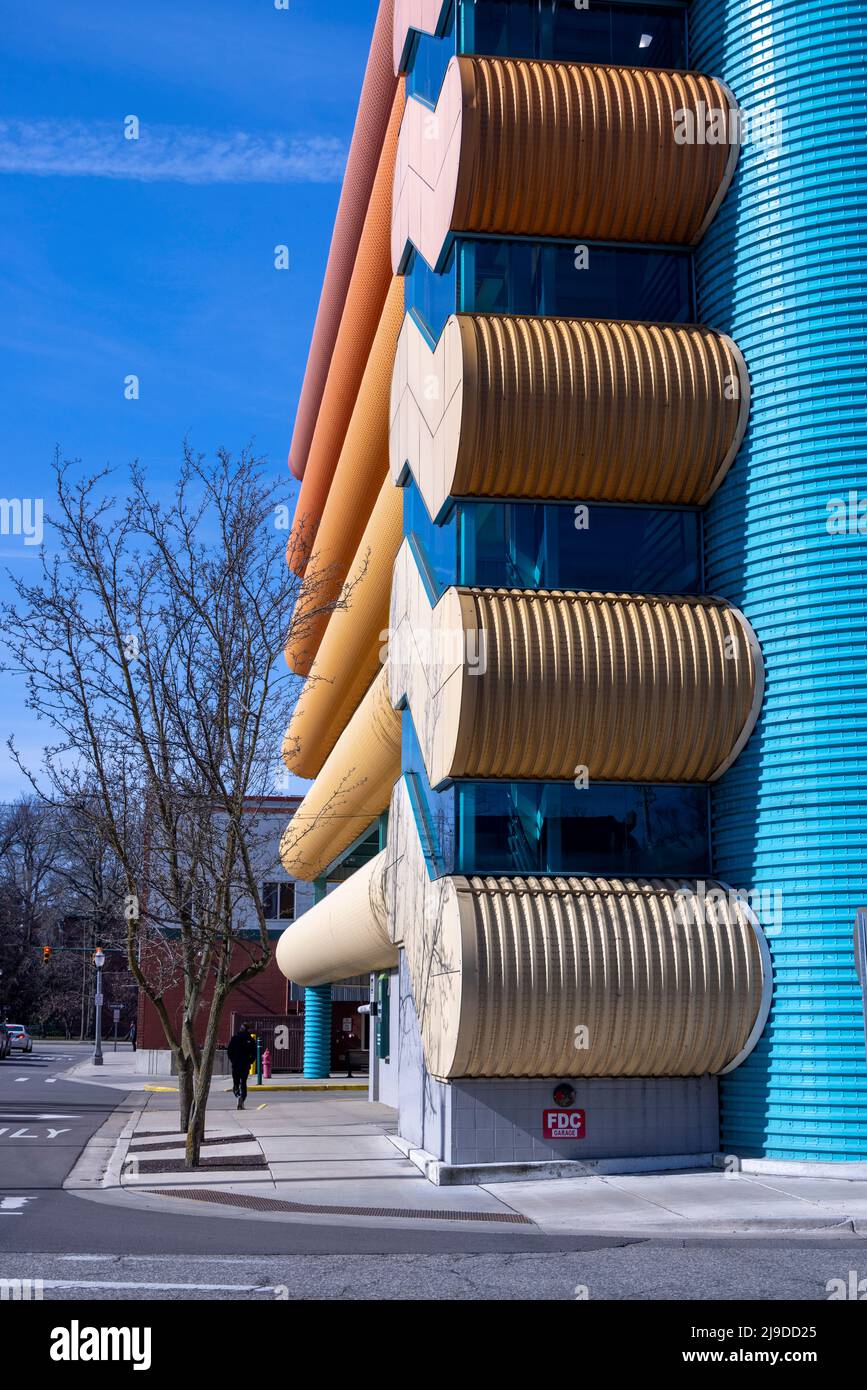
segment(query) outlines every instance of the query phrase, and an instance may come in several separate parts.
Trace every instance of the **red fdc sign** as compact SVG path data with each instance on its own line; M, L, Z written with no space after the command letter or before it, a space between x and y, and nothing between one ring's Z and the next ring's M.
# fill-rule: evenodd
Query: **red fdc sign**
M586 1138L585 1119L585 1113L583 1109L544 1109L543 1114L543 1137L547 1139L569 1139L573 1140Z

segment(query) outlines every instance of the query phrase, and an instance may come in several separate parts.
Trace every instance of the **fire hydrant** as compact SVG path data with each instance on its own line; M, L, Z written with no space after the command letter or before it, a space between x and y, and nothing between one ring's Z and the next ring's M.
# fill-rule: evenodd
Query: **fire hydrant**
M271 1054L269 1049L266 1049L262 1056L262 1071L264 1079L270 1079L271 1075Z

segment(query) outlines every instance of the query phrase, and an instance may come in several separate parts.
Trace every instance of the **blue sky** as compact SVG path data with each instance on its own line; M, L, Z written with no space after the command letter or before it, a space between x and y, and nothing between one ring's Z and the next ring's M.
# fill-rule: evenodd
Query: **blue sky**
M0 497L47 497L54 445L94 469L140 457L157 483L174 479L184 435L204 453L222 444L235 452L251 440L286 481L286 501L294 499L286 459L377 0L289 0L289 10L275 9L274 0L66 0L0 0ZM4 747L10 729L25 750L36 751L47 732L25 712L20 682L0 676L0 801L23 789ZM7 567L26 572L36 551L16 536L0 535L0 597L8 596ZM274 246L289 247L290 269L274 269ZM139 141L123 139L128 115L140 121ZM139 400L125 400L124 380L139 376Z

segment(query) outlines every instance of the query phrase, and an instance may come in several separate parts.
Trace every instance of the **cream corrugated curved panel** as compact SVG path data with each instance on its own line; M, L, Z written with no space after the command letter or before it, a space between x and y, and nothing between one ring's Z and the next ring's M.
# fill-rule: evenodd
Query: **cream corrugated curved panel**
M755 724L763 694L763 661L754 632L740 611L718 598L465 588L450 588L431 610L413 558L405 544L396 563L391 612L392 637L389 665L392 704L407 696L432 786L451 778L572 779L580 767L594 780L685 782L714 780L740 752Z
M303 475L351 277L397 85L392 64L393 0L381 0L376 20L325 273L293 433L289 462L293 474L300 479Z
M285 657L291 669L301 675L308 675L330 618L329 606L339 595L375 504L388 475L389 425L389 404L395 352L403 316L403 281L396 278L388 295L316 535L298 601L297 640L288 643Z
M408 245L416 248L432 268L438 268L450 231L508 236L562 237L689 245L698 242L731 182L739 151L735 98L722 82L699 74L657 69L466 56L451 59L434 115L415 98L407 102L396 163L392 234L392 264L396 272L405 264ZM722 111L731 143L679 142L690 121L703 132L709 111Z
M389 262L391 193L401 115L404 107L404 85L401 79L383 146L340 324L319 409L298 498L293 529L287 548L287 560L293 570L301 574L315 546L316 534L386 301L390 301L390 314L398 313L403 293L402 280L392 278Z
M390 403L390 465L395 482L410 468L432 517L438 517L450 496L559 498L686 505L704 504L721 483L742 441L749 411L750 383L744 359L732 339L704 327L616 321L460 314L449 319L434 351L411 316L405 317L396 353Z
M388 937L385 913L383 875L385 856L383 851L330 893L283 932L277 944L276 955L278 967L287 978L302 986L314 986L348 978L371 971L390 969L397 963L398 953Z
M284 740L282 756L289 770L303 777L315 777L382 665L385 640L381 635L387 629L393 565L403 534L403 493L386 477L354 558L339 604L331 614L326 631Z
M286 872L298 879L313 880L369 827L388 806L392 790L400 772L401 716L390 703L386 668L381 670L333 748L282 837L279 855Z
M745 898L714 882L556 877L539 878L463 877L428 878L405 778L396 785L391 802L384 882L389 938L405 949L427 1066L439 1078L502 1076L682 1076L722 1072L740 1064L761 1035L771 1002L771 967L767 943ZM576 1028L588 1030L576 1047Z

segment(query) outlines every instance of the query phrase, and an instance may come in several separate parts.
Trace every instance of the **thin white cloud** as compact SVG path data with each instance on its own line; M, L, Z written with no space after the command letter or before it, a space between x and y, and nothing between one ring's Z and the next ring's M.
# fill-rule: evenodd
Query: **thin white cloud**
M94 123L57 120L0 120L0 169L1 173L46 176L92 177L149 182L164 181L192 184L239 183L339 183L344 171L346 148L338 138L259 134L142 123L138 140L125 139L123 121Z

